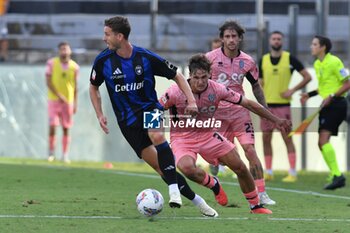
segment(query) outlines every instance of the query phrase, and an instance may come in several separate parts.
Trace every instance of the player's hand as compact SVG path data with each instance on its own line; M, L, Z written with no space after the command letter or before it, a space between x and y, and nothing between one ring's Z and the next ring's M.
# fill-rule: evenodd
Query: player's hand
M277 127L281 132L288 133L291 131L292 127L292 122L290 120L284 119L279 119L276 123Z
M198 110L197 104L194 102L190 103L189 102L185 109L184 112L185 115L191 115L194 119L197 116L199 111Z
M281 93L281 97L287 99L291 98L292 94L293 96L294 91L290 89L289 89L286 91Z
M107 135L109 132L109 130L107 126L107 118L103 115L99 116L98 118L100 125L100 126Z
M306 101L310 98L309 97L308 93L302 93L300 94L301 98L300 96L300 101L302 105L305 105Z
M322 108L327 106L332 102L332 98L333 97L329 96L325 99L324 99L320 106L320 108Z
M58 95L59 101L60 101L64 103L68 104L68 102L66 98L64 98L66 97L60 94Z

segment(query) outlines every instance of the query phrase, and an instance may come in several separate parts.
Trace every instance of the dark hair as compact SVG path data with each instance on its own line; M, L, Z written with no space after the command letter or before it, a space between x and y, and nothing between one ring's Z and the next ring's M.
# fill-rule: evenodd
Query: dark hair
M231 30L235 30L238 34L239 38L243 39L243 36L245 32L245 29L236 21L232 20L228 20L224 22L225 23L221 25L219 29L220 33L219 35L221 39L222 37L223 39L224 31L229 29Z
M131 29L129 22L127 18L122 16L117 16L110 18L105 20L105 21L104 25L111 28L113 32L123 34L125 39L128 40L128 39Z
M58 44L57 48L58 47L59 50L62 46L67 46L65 45L70 46L70 44L66 41L62 41Z
M321 47L324 46L326 47L325 52L325 54L329 53L332 47L332 44L330 39L324 36L319 35L315 35L314 38L317 38L319 41L319 43Z
M283 38L284 36L284 34L280 31L276 30L270 33L270 37L274 34L278 34L282 36Z
M190 74L194 73L196 70L201 69L210 73L211 69L211 63L207 57L202 53L198 53L200 54L196 54L191 57L190 57L188 66Z

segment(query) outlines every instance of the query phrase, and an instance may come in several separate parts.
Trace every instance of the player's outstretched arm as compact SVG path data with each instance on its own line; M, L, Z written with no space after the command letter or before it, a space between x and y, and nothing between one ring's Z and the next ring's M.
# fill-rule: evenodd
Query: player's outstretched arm
M177 73L177 74L174 79L174 80L177 84L181 90L185 95L187 99L188 104L185 110L185 114L189 114L194 117L198 114L198 109L195 98L194 97L192 93L192 91L187 81L184 76L180 73Z
M289 132L291 129L291 125L292 127L291 121L284 119L279 118L273 114L261 105L260 104L248 99L246 99L243 95L241 100L240 105L246 108L252 112L260 116L261 117L265 118L272 122L276 124L281 131Z
M95 111L97 117L101 127L106 134L110 133L109 132L109 130L107 126L107 119L104 115L102 109L102 105L100 93L99 91L99 87L94 85L90 84L89 92L90 94L90 98Z

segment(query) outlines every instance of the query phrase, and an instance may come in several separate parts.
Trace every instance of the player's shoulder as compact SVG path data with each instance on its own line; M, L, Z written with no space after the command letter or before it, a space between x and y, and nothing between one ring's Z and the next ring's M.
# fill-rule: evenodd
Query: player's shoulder
M208 81L208 89L222 90L227 88L222 84L217 82L210 79Z
M214 60L216 58L222 53L221 48L222 47L215 49L210 51L206 53L206 57L210 60Z
M104 60L109 58L114 52L113 50L110 50L107 48L101 52L97 55L95 59L94 64L98 63Z
M154 52L151 51L145 48L134 45L132 45L133 47L134 52L140 54L142 56L148 58L146 57L151 57L162 58L159 55Z
M255 62L251 55L248 54L241 50L240 51L240 56L239 54L240 59L243 59L248 61Z
M341 59L338 57L330 53L327 55L329 55L328 58L328 62L332 63L333 64L337 64L342 63Z

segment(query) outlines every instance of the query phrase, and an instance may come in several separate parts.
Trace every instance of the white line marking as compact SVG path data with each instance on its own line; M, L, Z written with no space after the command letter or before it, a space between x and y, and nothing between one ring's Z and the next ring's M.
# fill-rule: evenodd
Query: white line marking
M342 196L329 194L325 194L312 191L305 191L289 189L282 188L266 187L266 189L271 190L284 192L295 193L299 194L315 196L322 197L330 198L341 199L350 200L350 197L346 196ZM114 171L100 170L100 172L110 173L122 175L133 176L151 178L155 179L159 179L161 178L157 175L144 174L140 173L136 173L121 171ZM220 182L223 184L235 186L239 186L239 184L238 183L230 182Z
M75 216L53 215L0 215L0 219L3 218L40 218L63 219L108 219L119 220L134 219L134 220L141 219L145 218L126 218L118 216ZM239 221L249 220L249 221L253 220L258 221L263 219L260 218L237 217L227 217L223 218L219 217L217 218L201 217L177 217L167 216L169 217L161 216L156 216L155 219L174 220L172 219L183 220L201 220L230 221L234 220ZM350 219L323 219L318 218L314 219L310 218L311 219L301 218L267 218L267 220L272 221L282 221L313 222L350 222Z

